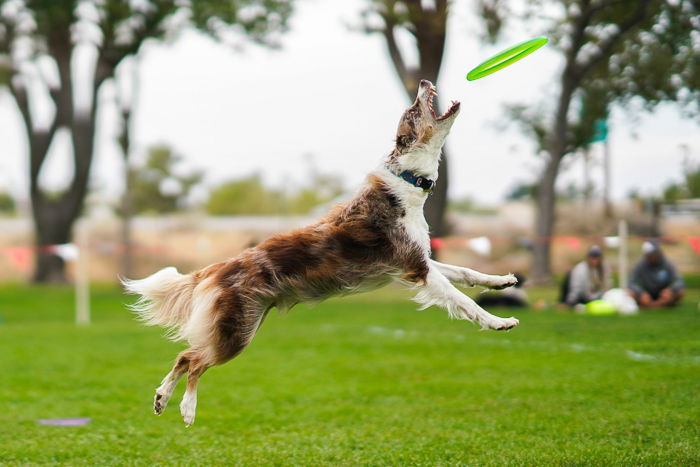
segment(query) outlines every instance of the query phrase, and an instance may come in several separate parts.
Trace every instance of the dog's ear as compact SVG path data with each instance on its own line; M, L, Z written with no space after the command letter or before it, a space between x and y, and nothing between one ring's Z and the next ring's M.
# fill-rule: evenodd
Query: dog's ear
M415 140L415 136L411 134L406 134L402 135L398 135L396 139L396 144L397 148L402 149L408 148Z
M396 144L396 150L400 153L405 152L410 146L414 144L417 139L416 124L416 110L412 107L407 110L402 116L397 129L395 144Z

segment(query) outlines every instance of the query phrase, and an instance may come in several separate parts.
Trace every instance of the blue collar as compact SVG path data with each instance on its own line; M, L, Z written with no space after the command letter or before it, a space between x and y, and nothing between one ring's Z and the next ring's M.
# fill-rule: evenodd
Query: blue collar
M397 176L414 186L423 189L423 191L431 194L435 185L435 181L431 179L421 176L416 175L409 171L404 171Z

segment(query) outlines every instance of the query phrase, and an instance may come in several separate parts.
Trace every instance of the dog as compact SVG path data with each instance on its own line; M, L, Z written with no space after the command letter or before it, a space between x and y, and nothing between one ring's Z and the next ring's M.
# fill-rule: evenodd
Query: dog
M455 100L443 115L437 115L433 107L433 98L437 93L431 81L421 80L414 103L405 110L399 122L394 148L381 167L373 172L352 199L335 207L320 221L295 231L274 236L228 260L184 276L170 266L142 280L122 280L126 291L141 296L132 307L146 325L159 325L169 329L171 339L188 341L189 348L178 355L173 367L156 390L153 411L159 415L163 412L179 380L187 372L186 390L180 405L181 414L186 425L191 426L195 419L198 380L208 368L225 363L240 354L251 341L271 308L286 310L301 302L319 302L329 297L374 289L396 280L419 290L415 300L425 308L435 305L445 308L451 318L476 322L486 329L507 330L519 324L516 318L502 318L489 314L452 284L500 289L515 285L517 281L514 275L488 275L469 269L440 263L431 259L429 229L423 214L423 206L437 176L442 146L460 110L460 103Z

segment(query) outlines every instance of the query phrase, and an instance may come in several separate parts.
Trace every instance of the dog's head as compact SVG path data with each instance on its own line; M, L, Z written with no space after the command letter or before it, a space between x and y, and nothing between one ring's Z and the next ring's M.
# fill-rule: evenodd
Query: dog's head
M415 170L427 170L432 172L432 165L436 166L440 151L460 109L460 102L452 101L451 105L443 115L437 115L433 106L433 98L437 93L435 87L430 81L422 80L419 85L416 99L412 105L405 110L399 122L395 141L396 145L391 155L391 163L399 165L404 169Z
M459 111L460 103L453 101L447 111L443 115L437 116L433 106L433 98L438 94L435 87L429 80L422 80L419 85L417 96L413 104L403 114L398 126L396 138L396 150L400 153L406 153L420 147L441 147Z

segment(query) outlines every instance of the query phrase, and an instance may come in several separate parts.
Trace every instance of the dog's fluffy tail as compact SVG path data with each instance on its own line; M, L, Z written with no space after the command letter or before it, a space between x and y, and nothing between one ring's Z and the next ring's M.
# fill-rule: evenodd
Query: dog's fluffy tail
M194 290L197 284L193 276L180 274L175 267L167 267L146 278L139 280L120 279L127 292L140 296L136 303L128 307L137 313L139 319L147 325L158 325L168 329L168 337L174 340L191 339L188 330L194 308Z

